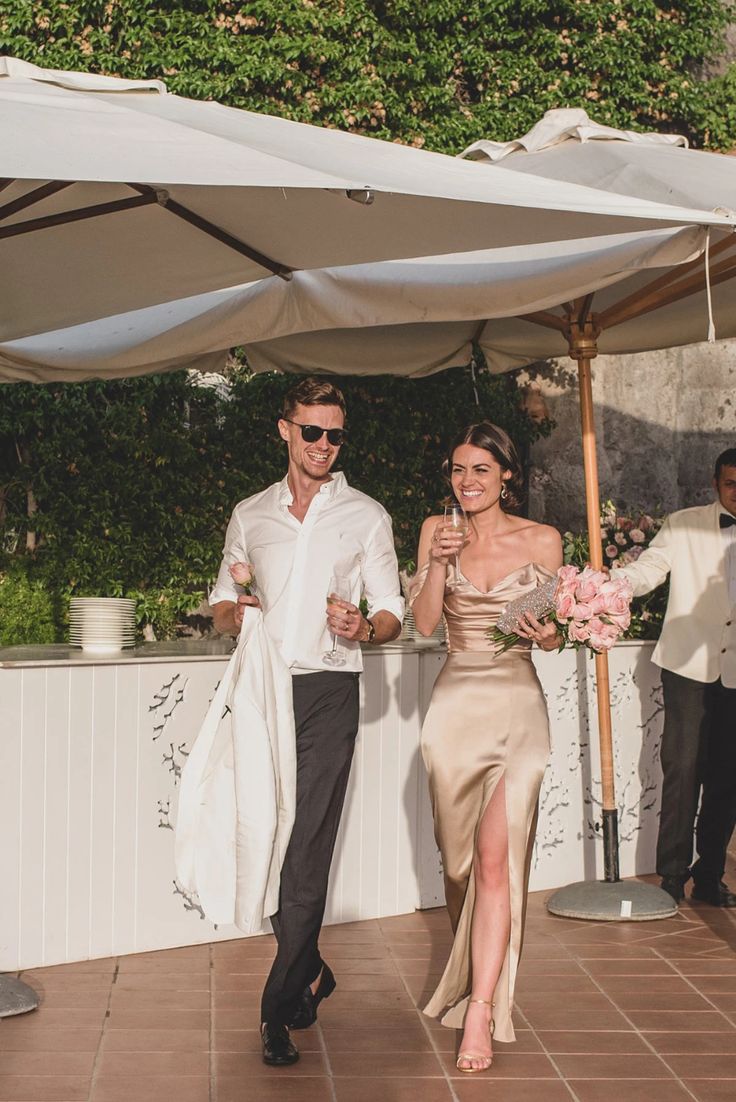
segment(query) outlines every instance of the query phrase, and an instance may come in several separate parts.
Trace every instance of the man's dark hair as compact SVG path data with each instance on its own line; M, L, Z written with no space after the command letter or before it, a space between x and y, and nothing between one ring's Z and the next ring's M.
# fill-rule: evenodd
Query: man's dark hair
M346 407L343 394L334 384L318 379L312 375L301 380L288 390L284 398L283 409L283 417L291 420L298 405L334 405L340 408L344 416L346 415Z
M716 481L718 481L723 467L727 466L732 467L736 467L736 447L732 447L722 452L716 459L714 476Z

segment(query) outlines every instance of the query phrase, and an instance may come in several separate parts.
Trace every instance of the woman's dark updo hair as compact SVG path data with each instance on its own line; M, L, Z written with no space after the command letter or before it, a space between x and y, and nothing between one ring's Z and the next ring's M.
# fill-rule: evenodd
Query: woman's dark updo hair
M523 503L523 473L516 447L505 430L489 422L481 422L467 426L453 441L442 466L443 473L449 480L451 477L453 458L456 449L464 445L469 445L487 450L505 472L510 471L510 477L504 481L506 496L501 498L500 505L504 511L516 511Z

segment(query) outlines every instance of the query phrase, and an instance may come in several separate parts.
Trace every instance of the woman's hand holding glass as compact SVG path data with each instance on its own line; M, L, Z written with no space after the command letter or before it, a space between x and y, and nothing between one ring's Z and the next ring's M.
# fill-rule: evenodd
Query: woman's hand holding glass
M445 522L441 522L436 525L429 550L429 557L430 563L436 563L445 568L456 563L460 553L467 540L467 531Z

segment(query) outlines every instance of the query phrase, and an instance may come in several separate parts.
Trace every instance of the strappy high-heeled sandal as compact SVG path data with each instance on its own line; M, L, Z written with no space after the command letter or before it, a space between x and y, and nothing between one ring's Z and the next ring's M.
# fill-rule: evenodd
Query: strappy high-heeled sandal
M460 1052L457 1057L456 1064L456 1068L463 1073L473 1073L487 1071L491 1067L494 1057L470 1052ZM461 1067L459 1063L463 1060L476 1060L487 1061L484 1067ZM495 1007L495 1003L488 1000L469 998L468 1003L477 1003L490 1006L491 1008ZM492 1037L494 1027L494 1020L492 1016L491 1018L489 1030Z

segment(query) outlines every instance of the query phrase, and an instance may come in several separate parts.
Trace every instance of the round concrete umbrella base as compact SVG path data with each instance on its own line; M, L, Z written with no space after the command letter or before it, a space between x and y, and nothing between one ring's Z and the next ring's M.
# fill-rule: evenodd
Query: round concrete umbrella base
M37 1008L40 1000L35 991L26 984L14 977L7 975L0 975L0 1018L22 1014Z
M584 881L556 890L547 902L547 908L550 913L563 917L587 920L612 921L643 921L661 919L674 916L678 910L677 904L668 893L653 885L636 881L620 881L611 883L603 881Z

